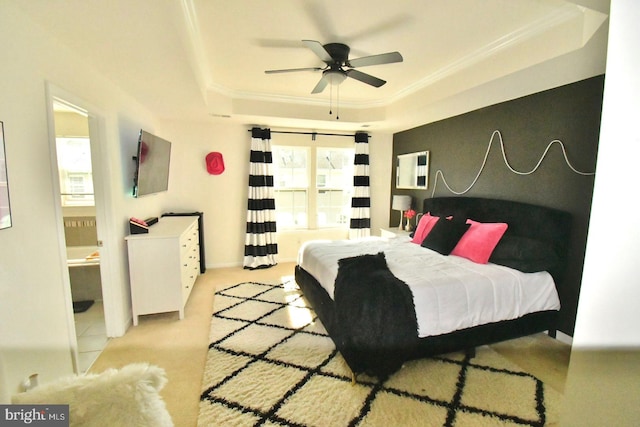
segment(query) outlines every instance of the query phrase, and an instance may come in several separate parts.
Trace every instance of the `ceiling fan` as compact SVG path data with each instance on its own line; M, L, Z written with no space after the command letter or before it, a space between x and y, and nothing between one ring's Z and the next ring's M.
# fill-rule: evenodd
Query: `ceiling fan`
M320 58L326 65L323 67L313 67L275 70L268 70L264 72L268 74L305 71L322 71L323 75L311 93L313 94L322 92L328 84L335 85L339 85L348 77L352 78L372 86L377 87L384 85L386 81L355 69L360 67L385 64L391 63L402 62L404 57L398 52L392 52L353 59L349 59L350 46L340 43L330 43L323 45L320 42L312 40L303 40L302 42Z

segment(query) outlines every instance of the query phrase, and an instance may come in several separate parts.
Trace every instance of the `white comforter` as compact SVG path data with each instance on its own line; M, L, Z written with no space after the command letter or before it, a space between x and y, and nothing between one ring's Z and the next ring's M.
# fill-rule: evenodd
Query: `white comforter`
M438 335L487 323L518 318L529 313L546 310L559 310L560 303L553 279L547 272L525 273L506 267L493 264L478 264L457 256L445 256L410 242L408 237L388 238L373 237L362 240L312 241L303 245L299 253L298 264L317 279L332 298L339 259L362 254L374 254L381 251L385 253L388 266L395 276L406 283L412 291L417 317L419 337Z

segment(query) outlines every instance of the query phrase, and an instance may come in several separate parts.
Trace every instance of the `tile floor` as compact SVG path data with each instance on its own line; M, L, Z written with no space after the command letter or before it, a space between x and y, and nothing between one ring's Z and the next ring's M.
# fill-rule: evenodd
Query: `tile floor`
M76 332L78 342L79 362L79 369L82 374L88 370L107 344L108 340L106 334L103 305L101 301L96 301L88 310L82 313L74 313L75 320Z

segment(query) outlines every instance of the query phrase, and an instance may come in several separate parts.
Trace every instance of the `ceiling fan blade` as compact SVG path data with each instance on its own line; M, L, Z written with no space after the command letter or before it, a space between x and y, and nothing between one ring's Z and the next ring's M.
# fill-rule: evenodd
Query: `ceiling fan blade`
M332 63L333 59L320 42L311 40L302 40L303 43L317 55L320 59L326 63Z
M326 74L324 74L320 80L311 92L312 94L321 93L329 83L329 79L328 79Z
M359 71L354 69L350 69L345 72L348 77L353 78L357 80L375 87L379 87L385 84L386 81L365 73Z
M391 63L402 62L404 57L398 52L391 52L382 54L363 57L354 59L347 61L346 65L350 67L356 68L365 66L386 64Z
M270 70L266 70L265 72L266 74L285 73L291 72L308 71L320 71L324 69L320 67L308 67L306 68L298 68L286 69Z

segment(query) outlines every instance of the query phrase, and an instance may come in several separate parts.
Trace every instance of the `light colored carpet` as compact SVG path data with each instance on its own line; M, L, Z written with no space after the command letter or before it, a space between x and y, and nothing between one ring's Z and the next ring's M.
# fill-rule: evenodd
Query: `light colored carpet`
M479 348L475 357L470 359L461 353L409 362L383 384L361 374L356 385L351 384L350 371L313 312L307 305L295 283L291 281L281 285L247 282L221 289L215 294L209 349L204 372L198 426L286 425L297 426L505 426L522 425L535 426L556 424L562 395L487 346Z
M288 261L268 269L246 270L241 267L232 267L209 269L198 278L185 308L185 318L179 321L177 312L142 316L138 326L129 328L124 336L110 339L105 349L90 369L91 373L98 373L110 368L120 368L130 363L145 362L165 368L169 382L160 392L177 427L196 427L199 410L199 398L202 392L201 383L207 355L212 309L215 291L229 285L247 281L281 283L293 277L295 264ZM570 354L570 347L543 334L538 334L529 337L511 340L490 347L515 364L522 367L558 391L563 391Z

